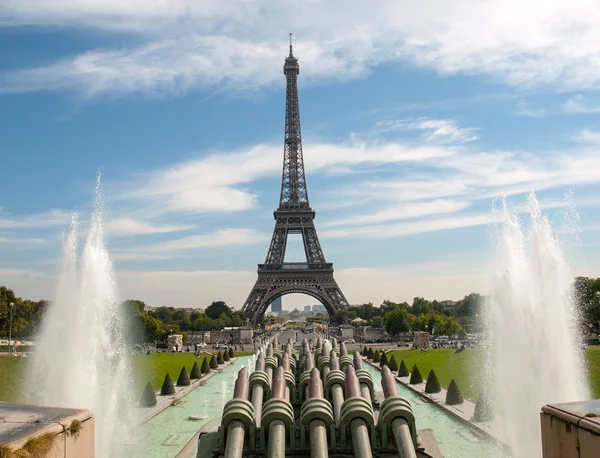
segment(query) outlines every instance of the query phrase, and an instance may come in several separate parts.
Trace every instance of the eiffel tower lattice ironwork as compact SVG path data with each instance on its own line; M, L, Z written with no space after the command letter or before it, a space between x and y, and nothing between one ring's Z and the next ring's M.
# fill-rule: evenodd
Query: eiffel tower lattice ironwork
M290 33L290 54L285 60L283 69L286 80L286 104L284 154L282 181L279 207L274 213L275 225L269 249L264 264L258 264L258 278L242 309L250 321L255 325L260 321L271 302L278 297L290 293L303 293L314 297L324 305L331 316L349 305L333 276L333 263L327 263L320 244L314 224L315 212L310 206L307 192L302 147L297 82L299 71L298 59L293 56ZM306 262L284 262L288 234L302 234Z

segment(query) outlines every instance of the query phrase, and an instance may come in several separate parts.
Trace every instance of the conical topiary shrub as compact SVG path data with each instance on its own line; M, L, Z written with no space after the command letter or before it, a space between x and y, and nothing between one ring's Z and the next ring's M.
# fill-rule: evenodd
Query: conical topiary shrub
M217 356L217 361L218 365L220 365L224 364L223 353L221 352L219 352Z
M439 382L432 368L429 373L427 378L425 390L426 393L438 393L442 390L441 389Z
M156 394L150 382L148 382L143 392L142 396L140 400L140 407L151 407L157 404Z
M398 371L398 365L395 359L394 355L392 355L390 360L388 366L391 372L394 373L397 371Z
M190 374L190 379L197 379L201 378L201 371L197 361L195 361L191 371Z
M171 395L175 394L175 389L173 383L169 374L167 373L162 386L161 390L161 394L162 396Z
M210 371L209 358L205 356L203 359L203 361L201 367L201 372L202 374L206 374L210 373Z
M380 366L380 367L387 366L388 364L388 360L387 355L386 353L382 351L381 353Z
M177 386L189 386L191 382L190 383L190 378L188 374L188 372L185 366L183 366L181 371L179 377L177 381Z
M224 362L226 362L230 361L230 356L228 351L225 351L223 354L223 358Z
M369 359L373 359L374 353L373 349L370 347L369 346L367 353L367 358Z
M455 405L462 404L464 401L463 397L454 379L452 379L449 385L448 390L446 396L446 404L451 405Z
M218 368L217 357L214 353L210 361L210 368L212 369L216 369Z
M410 374L410 373L403 359L401 362L400 366L398 370L398 376L403 377L409 376Z
M484 422L491 421L494 417L490 396L485 392L481 392L478 398L475 408L473 418L473 422Z
M228 351L229 358L233 358L234 356L234 352L232 348L230 347Z
M423 379L421 374L416 364L415 364L412 371L409 383L412 384L419 384L423 382Z
M380 350L375 350L374 354L372 359L374 363L379 363L381 359L381 355L379 351Z

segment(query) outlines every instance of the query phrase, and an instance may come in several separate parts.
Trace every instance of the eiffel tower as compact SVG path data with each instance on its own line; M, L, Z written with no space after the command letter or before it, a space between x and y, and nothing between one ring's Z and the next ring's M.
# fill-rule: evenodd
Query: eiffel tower
M267 308L274 299L288 293L303 293L311 296L320 301L331 315L349 305L333 276L333 264L326 262L314 224L315 212L310 206L307 191L302 150L297 82L299 71L298 59L293 56L291 37L290 33L290 51L283 68L287 83L283 172L279 207L274 213L275 225L269 249L264 264L258 264L258 278L242 309L253 325L257 325L262 319ZM288 234L302 234L306 262L284 262Z

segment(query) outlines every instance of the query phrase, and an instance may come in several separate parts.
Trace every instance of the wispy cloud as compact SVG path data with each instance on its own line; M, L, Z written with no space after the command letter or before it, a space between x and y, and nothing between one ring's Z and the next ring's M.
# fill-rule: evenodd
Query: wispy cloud
M524 102L519 102L517 106L517 110L515 114L519 116L533 118L541 118L547 115L546 109L540 108L535 108Z
M219 229L213 233L195 235L148 244L140 245L125 249L115 249L115 258L121 260L146 259L165 259L184 256L193 250L217 247L233 247L241 245L246 245L258 242L266 242L270 238L270 234L261 234L251 229L239 228Z
M119 193L126 199L134 199L153 204L148 206L150 212L167 213L171 212L200 213L224 213L244 211L252 208L256 205L259 195L249 184L261 178L279 176L281 172L281 156L282 152L280 144L263 144L240 151L208 155L200 159L173 165L165 169L154 170L143 173L137 182L128 180L129 189ZM361 142L351 141L346 144L305 144L304 153L306 166L310 168L311 174L340 172L366 165L373 165L407 163L417 163L454 154L452 148L439 145L412 145L395 142L366 141Z
M562 89L584 90L599 87L600 69L595 63L600 57L600 32L596 26L600 19L600 6L594 0L583 0L573 3L556 0L541 3L537 0L525 6L520 1L470 0L455 2L428 0L416 3L381 0L376 9L359 0L337 1L314 0L309 6L268 0L220 2L181 0L166 2L159 0L120 2L114 0L60 1L20 0L4 5L4 24L45 24L100 28L109 32L129 32L134 38L122 41L122 49L91 50L42 67L12 71L1 76L0 91L77 90L88 96L105 94L177 92L199 86L262 87L272 84L277 72L264 70L280 68L286 40L270 24L286 24L298 37L297 47L304 73L320 80L356 78L368 73L369 69L381 63L402 61L448 74L486 75L511 86L527 87L549 85Z
M109 236L145 235L150 234L160 234L184 231L193 228L193 225L158 224L145 221L139 221L129 217L123 217L116 219L112 219L105 223L105 229Z
M424 139L437 142L470 142L478 138L475 133L477 129L473 128L460 128L455 120L447 119L437 119L419 118L417 119L406 119L378 122L374 128L374 133L396 132L410 130L425 131Z
M42 213L16 216L13 216L0 213L0 229L26 229L45 228L53 226L64 226L71 220L71 213L63 210L52 209Z
M382 223L392 221L416 218L433 215L459 212L469 207L471 203L465 202L460 202L449 200L436 200L428 202L403 203L393 207L366 214L353 216L349 218L336 219L320 223L320 227L353 226Z
M600 105L595 105L585 101L581 94L578 94L568 99L562 106L564 112L571 115L578 114L591 114L600 113Z

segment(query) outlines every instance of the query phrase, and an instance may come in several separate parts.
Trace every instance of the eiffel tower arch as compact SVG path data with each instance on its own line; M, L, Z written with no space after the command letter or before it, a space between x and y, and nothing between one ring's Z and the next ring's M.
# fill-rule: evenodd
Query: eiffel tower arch
M290 33L290 54L285 60L283 69L286 80L286 102L284 152L282 180L279 207L274 213L275 225L270 245L264 264L258 264L258 278L242 309L254 326L261 321L267 308L273 300L283 295L293 293L303 293L311 296L320 301L331 316L349 305L334 277L333 263L327 263L322 250L314 223L315 211L310 207L307 190L303 158L297 83L299 71L298 59L293 56ZM288 234L302 234L306 262L284 262Z

